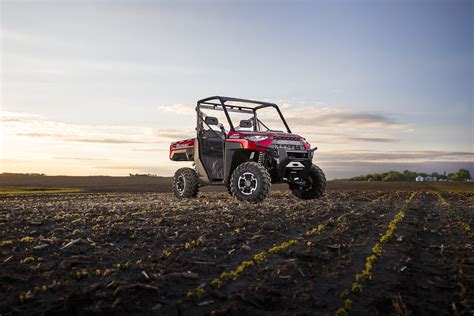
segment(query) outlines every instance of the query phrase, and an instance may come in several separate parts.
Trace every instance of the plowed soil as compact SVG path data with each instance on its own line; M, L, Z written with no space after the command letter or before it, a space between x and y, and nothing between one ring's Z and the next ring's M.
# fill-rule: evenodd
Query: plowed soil
M195 199L179 201L168 193L77 193L12 195L0 196L0 315L33 314L155 314L159 315L248 314L334 314L472 315L474 311L474 237L472 230L474 219L474 193L457 193L421 191L414 195L411 191L344 191L330 191L320 200L302 201L285 191L273 192L265 202L257 205L240 204L223 192L204 192ZM367 257L375 254L373 248L390 227L394 228L371 266L370 277L356 282L356 275L365 269ZM402 218L393 226L393 220L402 213Z

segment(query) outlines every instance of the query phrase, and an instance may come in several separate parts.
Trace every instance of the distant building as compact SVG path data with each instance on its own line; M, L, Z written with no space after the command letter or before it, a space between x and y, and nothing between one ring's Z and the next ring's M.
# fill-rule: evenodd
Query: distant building
M429 175L425 177L424 180L425 181L433 181L433 177Z
M418 175L415 180L418 182L421 182L425 180L423 176L419 175Z

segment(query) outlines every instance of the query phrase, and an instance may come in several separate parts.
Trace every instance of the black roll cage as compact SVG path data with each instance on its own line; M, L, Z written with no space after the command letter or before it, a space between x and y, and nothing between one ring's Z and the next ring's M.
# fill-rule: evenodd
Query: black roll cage
M201 115L201 108L206 109L216 110L220 110L224 111L226 117L229 123L230 131L236 131L228 112L246 113L253 114L254 120L254 130L257 125L257 120L267 128L257 117L256 112L259 109L267 107L272 107L276 109L280 117L286 128L288 133L292 133L278 106L274 103L252 100L229 97L217 96L213 96L206 98L197 101L196 112L197 110L197 131L201 130L200 129L200 119L205 122ZM224 104L227 102L239 102L244 103L255 104L258 105L254 107L239 105L232 105Z

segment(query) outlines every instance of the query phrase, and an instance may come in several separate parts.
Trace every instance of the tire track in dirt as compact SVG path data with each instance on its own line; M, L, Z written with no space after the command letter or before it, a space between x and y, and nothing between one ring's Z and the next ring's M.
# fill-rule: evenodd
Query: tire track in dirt
M472 309L467 303L467 297L460 298L457 294L460 290L465 296L467 287L472 288L472 277L464 276L463 279L471 283L463 285L458 289L455 270L459 268L459 260L470 262L469 271L473 271L474 255L467 248L460 252L459 237L463 233L445 210L438 207L437 198L434 193L420 193L407 210L404 220L400 222L394 238L388 241L380 260L373 270L373 276L361 293L351 295L352 303L351 314L358 315L376 314L431 315L472 314ZM464 235L461 243L465 245L469 242Z
M240 287L244 287L255 282L255 275L262 276L263 280L266 279L265 275L269 275L269 271L274 271L280 264L288 265L285 259L289 256L284 252L277 256L273 256L266 260L265 265L259 264L251 267L256 269L251 269L240 279L227 285L223 288L215 290L210 289L211 299L207 298L205 302L210 302L216 299L222 302L224 299L225 303L218 311L222 313L235 312L232 305L254 305L255 310L237 310L241 313L249 312L252 313L258 311L263 305L270 310L274 310L268 306L274 303L268 304L257 303L258 299L243 298L247 294L242 294L242 290L239 290ZM303 240L309 242L313 247L321 244L320 239L326 240L327 236L337 235L347 230L340 230L334 229L338 225L343 224L345 219L353 220L352 217L362 217L360 213L356 215L352 215L367 205L357 208L353 208L347 213L342 216L334 217L333 220L323 224L321 232L317 235L318 241L313 241L316 237L304 236L298 241L297 245L292 247L290 257L293 252L299 252L293 248L300 249L308 248L308 246L303 244ZM300 269L294 266L294 262L290 263L297 275L293 280L296 280L306 273L310 275L313 268L310 263L318 260L307 253L302 255L297 259L303 261L307 264L302 270L308 270L304 272ZM198 314L209 312L212 309L210 305L200 309ZM280 288L287 286L282 284L277 285L272 283L267 288ZM197 308L186 304L182 308L188 313L191 308ZM273 293L265 293L263 296L271 298ZM325 253L328 257L327 248L323 246ZM365 204L377 204L372 202ZM234 290L238 293L233 295ZM386 195L382 195L378 198L384 197ZM329 232L325 232L326 228ZM309 261L307 257L311 257ZM330 258L325 259L329 261Z

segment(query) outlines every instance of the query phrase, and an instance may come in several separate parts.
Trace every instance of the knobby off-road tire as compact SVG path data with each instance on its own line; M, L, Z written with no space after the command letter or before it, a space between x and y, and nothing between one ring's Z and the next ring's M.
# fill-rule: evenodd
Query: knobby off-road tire
M175 173L173 180L173 192L178 199L187 198L193 198L197 196L199 189L198 173L194 169L190 168L179 168Z
M256 203L263 201L267 196L271 188L271 178L267 169L259 163L253 162L248 162L240 164L236 167L232 174L230 182L230 189L232 194L237 200L245 202Z
M326 179L324 174L322 170L316 165L312 165L310 170L304 180L305 180L307 184L306 186L302 186L295 184L290 184L290 189L295 196L302 199L316 199L322 197L325 191L326 183Z

